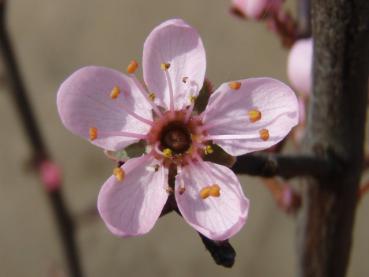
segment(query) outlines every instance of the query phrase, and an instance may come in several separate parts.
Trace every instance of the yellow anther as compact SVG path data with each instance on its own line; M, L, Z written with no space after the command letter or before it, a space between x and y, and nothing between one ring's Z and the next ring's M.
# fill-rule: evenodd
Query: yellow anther
M211 185L213 186L210 186L209 190L210 190L209 192L210 196L215 197L219 197L220 195L220 189L219 185L215 184Z
M95 140L97 138L98 134L98 129L94 127L90 127L92 128L89 128L89 137L91 141Z
M185 187L180 187L179 190L179 194L181 195L186 191Z
M266 129L261 129L259 132L260 138L265 141L269 139L269 131Z
M210 195L210 190L211 190L209 186L206 187L203 188L203 190L202 188L199 194L202 199L205 199L209 197Z
M148 94L148 97L150 101L154 101L156 98L156 97L155 93L152 92Z
M132 60L127 67L127 71L130 75L131 74L135 73L138 68L139 65L138 64L136 60Z
M262 115L260 111L255 109L256 110L252 110L248 111L249 120L253 123L261 119Z
M116 178L119 181L123 181L125 176L125 173L123 169L119 167L117 167L113 169L113 174Z
M234 90L238 90L241 86L241 82L231 82L228 84L231 89Z
M160 65L162 70L165 71L169 69L170 68L170 64L168 63L161 63L161 65Z
M172 150L169 148L165 148L163 151L163 153L164 157L169 158L173 157L172 156Z
M182 80L183 83L186 83L189 77L183 77Z
M192 95L189 97L190 99L191 104L194 104L197 98L198 97Z
M205 155L212 154L214 151L211 145L206 145L204 148L204 153Z
M112 90L111 91L110 95L111 99L117 99L120 94L120 88L118 86L114 86Z

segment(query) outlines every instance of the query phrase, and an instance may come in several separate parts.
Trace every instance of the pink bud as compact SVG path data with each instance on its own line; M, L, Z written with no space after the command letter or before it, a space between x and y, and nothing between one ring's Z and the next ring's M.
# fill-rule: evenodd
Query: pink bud
M292 86L299 92L305 95L309 95L311 93L312 81L312 73L313 51L313 38L303 39L299 40L295 43L291 49L288 59L288 66L287 71L288 77Z
M41 181L42 181L47 191L53 191L59 188L59 187L61 183L61 174L60 169L56 164L51 161L47 160L43 160L45 161L42 161L39 168L40 172Z
M275 13L280 9L283 0L232 0L232 5L233 9L247 17L256 20L261 19L264 14Z

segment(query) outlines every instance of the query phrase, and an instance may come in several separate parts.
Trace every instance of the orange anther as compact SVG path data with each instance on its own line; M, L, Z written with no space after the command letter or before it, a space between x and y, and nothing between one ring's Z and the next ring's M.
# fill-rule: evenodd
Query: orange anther
M139 65L138 64L136 60L132 60L127 67L127 71L130 75L131 74L135 73L138 68Z
M119 167L117 167L113 169L113 174L116 178L119 181L123 181L125 176L125 173L123 169Z
M168 63L161 63L161 65L160 65L162 70L165 71L169 69L170 68L170 64Z
M231 82L228 84L231 89L234 90L238 90L241 86L241 82Z
M210 196L217 197L221 196L220 195L220 188L217 184L213 184L215 185L210 186L210 193L209 191Z
M110 95L111 99L117 99L120 94L120 90L118 86L114 86L112 90L111 91Z
M269 131L266 129L261 129L259 132L260 138L265 141L269 139Z
M205 187L202 189L201 190L199 194L202 199L205 199L209 197L210 195L210 187Z
M89 128L89 137L91 141L95 140L97 138L98 134L98 129L94 127L90 127L92 128Z
M261 119L262 115L260 111L258 110L252 110L248 111L249 120L253 123Z

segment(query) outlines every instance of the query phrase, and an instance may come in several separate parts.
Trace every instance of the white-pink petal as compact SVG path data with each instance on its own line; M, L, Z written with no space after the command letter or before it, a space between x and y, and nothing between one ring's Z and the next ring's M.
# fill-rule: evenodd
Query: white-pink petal
M167 182L167 170L162 167L156 170L157 161L153 158L148 156L144 156L131 159L121 167L127 174L122 182L117 180L113 175L105 182L100 191L98 198L98 210L103 220L110 231L114 234L122 237L143 235L150 231L159 217L168 197L166 190Z
M312 83L312 74L313 52L313 39L311 38L298 40L291 49L289 54L288 61L287 74L292 86L299 92L305 95L309 95L311 93Z
M75 72L62 83L59 89L57 97L57 105L60 117L65 127L75 134L89 140L89 128L97 128L98 132L98 136L92 143L105 149L112 150L119 150L139 140L140 139L113 135L106 135L110 133L129 132L145 135L149 131L150 127L147 123L143 123L127 113L123 106L129 109L145 119L152 120L152 115L151 108L140 93L130 78L123 74L115 70L107 68L94 66L90 66L79 69ZM111 99L110 94L114 86L118 86L121 90L119 97L115 100Z
M295 94L288 86L277 80L270 78L251 78L249 79L239 80L241 87L236 90L230 88L228 83L222 84L211 96L207 107L203 115L203 121L209 135L209 137L218 137L212 140L230 154L236 156L265 149L274 145L283 139L298 122L299 114L298 102ZM249 111L258 111L262 114L260 120L252 122L249 115ZM261 138L260 133L263 129L267 129L269 133L269 138L265 140Z
M210 239L215 240L225 240L233 236L242 228L246 221L249 208L249 202L243 193L241 186L236 175L228 168L224 166L208 162L197 162L192 165L185 166L181 172L176 176L175 187L175 195L178 207L185 220L195 229ZM220 196L216 197L210 196L204 200L200 196L200 191L205 187L216 183L220 188ZM185 189L184 193L180 194L180 189L183 185Z
M203 84L206 67L206 56L202 41L197 31L181 19L172 19L164 22L155 28L149 35L144 43L143 56L143 71L144 79L150 91L154 92L160 100L158 104L164 102L165 108L170 109L170 89L165 73L161 68L161 63L169 63L171 67L167 70L173 91L174 107L177 110L189 105L191 96L197 96ZM187 83L183 82L186 77Z

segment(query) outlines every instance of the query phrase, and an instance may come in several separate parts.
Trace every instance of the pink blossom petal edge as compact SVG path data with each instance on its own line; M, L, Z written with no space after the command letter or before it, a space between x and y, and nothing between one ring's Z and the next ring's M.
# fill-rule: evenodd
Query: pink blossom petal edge
M233 236L242 228L246 221L249 208L249 201L244 195L240 184L236 175L227 167L209 162L199 162L193 165L186 166L176 177L175 186L175 195L179 210L186 221L195 229L210 239L215 240L225 240ZM214 197L210 196L204 200L200 196L200 192L202 188L216 183L220 188L220 197ZM180 195L180 187L185 184L185 192Z
M287 74L292 86L299 92L305 95L309 95L311 93L312 81L312 74L313 52L313 38L303 39L299 40L295 43L290 51L288 59L288 63Z
M98 196L98 210L103 220L110 231L115 235L123 237L136 236L145 234L151 230L159 217L168 197L165 187L167 183L167 173L165 167L160 167L158 171L155 171L156 160L147 155L137 158L131 159L121 167L126 173L125 179L121 182L117 180L115 176L111 176L103 185Z
M103 67L89 66L80 69L75 72L62 83L57 94L57 105L60 117L65 127L73 133L86 139L89 140L89 129L93 127L98 129L98 137L91 143L108 150L118 150L140 140L136 138L120 136L112 133L129 132L140 134L146 134L149 130L150 126L138 120L127 113L122 107L123 105L130 108L134 112L147 119L152 121L152 113L150 107L129 77L115 70ZM119 97L114 100L110 98L110 93L114 86L119 86L121 93Z
M170 90L172 89L173 93L174 107L177 110L182 108L190 104L190 96L197 96L203 84L205 75L206 65L206 56L202 41L197 31L181 19L170 19L157 26L148 36L144 44L143 55L143 73L144 79L150 91L154 92L161 101L159 104L163 102L165 107L170 110ZM171 89L164 71L160 68L162 63L169 63L170 67L167 71L170 79ZM187 82L183 82L184 78L186 78Z
M231 89L227 83L222 84L211 96L207 107L203 115L203 120L209 136L213 141L231 155L236 156L266 149L274 145L282 140L298 122L299 114L298 102L295 94L288 86L277 80L270 78L251 78L237 81L241 83L241 87L236 90ZM250 121L249 112L253 110L261 112L261 119L254 122ZM260 133L264 128L269 132L269 137L266 141L261 138Z

